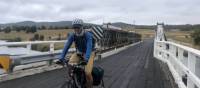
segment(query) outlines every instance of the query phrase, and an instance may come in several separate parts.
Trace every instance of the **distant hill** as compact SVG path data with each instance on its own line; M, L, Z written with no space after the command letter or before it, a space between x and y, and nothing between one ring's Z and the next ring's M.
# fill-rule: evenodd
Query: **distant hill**
M120 22L116 22L114 23L110 23L114 26L119 27L123 29L126 28L132 28L134 26L131 24Z
M137 29L154 29L155 27L155 25L134 25L126 23L120 22L114 22L116 23L111 23L113 26L120 27L123 29L133 28L133 27Z
M44 26L48 27L51 26L64 27L66 26L71 27L72 25L71 26L72 22L73 21L66 21L52 22L40 22L28 21L24 21L22 22L10 23L4 24L0 24L1 27L14 26L35 26L39 27Z
M165 24L164 27L167 31L175 30L179 29L177 30L184 31L190 31L195 29L199 29L200 31L200 24L190 25L192 24L185 24L175 25L169 24ZM121 27L123 29L129 28L133 28L133 26L132 24L125 23L121 22L115 22L117 23L112 23L113 26ZM155 29L156 27L156 25L134 25L134 27L137 29Z
M17 26L31 26L42 27L43 26L48 27L52 26L53 27L66 27L67 26L69 28L73 27L72 26L72 21L65 21L51 22L41 22L27 21L24 21L20 22L12 23L0 24L0 27L4 27L3 28L10 26L8 27ZM97 25L95 24L89 23L85 23L86 26L93 25Z

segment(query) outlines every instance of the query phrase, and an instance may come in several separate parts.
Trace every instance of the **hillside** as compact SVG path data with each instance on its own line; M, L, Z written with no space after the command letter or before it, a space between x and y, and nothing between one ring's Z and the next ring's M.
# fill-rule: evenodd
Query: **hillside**
M50 27L50 26L57 27L66 27L66 26L70 28L71 28L72 21L66 21L50 22L41 22L27 21L24 21L20 22L12 23L0 24L0 27L3 27L4 28L8 26L35 26L39 27L43 26ZM187 24L174 25L172 24L168 25L170 24L167 24L164 26L166 30L176 30L178 29L182 31L189 31L195 29L200 29L200 25L198 24L193 25ZM121 22L115 22L110 24L114 25L112 26L121 27L123 29L129 29L134 27L136 29L155 29L156 27L156 25L135 25L127 23ZM95 25L97 24L86 23L87 27L89 25Z
M66 26L71 27L72 22L70 21L65 21L51 22L40 22L28 21L24 21L22 22L10 23L4 24L0 24L1 27L14 26L35 26L39 27L44 26L48 27L51 26L64 27Z

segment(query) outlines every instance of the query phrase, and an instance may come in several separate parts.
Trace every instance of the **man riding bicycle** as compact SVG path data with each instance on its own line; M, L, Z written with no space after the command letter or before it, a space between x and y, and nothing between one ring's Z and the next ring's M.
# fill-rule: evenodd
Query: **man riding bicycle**
M71 58L70 58L68 63L71 64L76 64L80 63L80 61L83 63L85 63L85 73L87 82L86 85L87 88L92 88L93 81L92 72L95 55L95 52L93 51L94 47L93 40L92 35L93 37L92 33L89 32L84 30L83 27L83 20L79 19L75 19L72 23L73 29L74 29L74 33L71 33L68 37L67 42L66 42L62 53L60 59L59 57L59 61L56 63L64 63L66 61L65 58L66 55L69 49L73 42L75 43L76 51L74 54L72 54ZM80 57L81 55L84 59L82 61Z

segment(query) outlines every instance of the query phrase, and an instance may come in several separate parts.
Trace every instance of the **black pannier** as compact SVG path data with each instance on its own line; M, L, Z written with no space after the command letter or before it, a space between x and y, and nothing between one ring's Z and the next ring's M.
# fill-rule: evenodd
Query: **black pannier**
M93 79L93 85L97 85L96 86L100 84L103 78L104 72L104 70L100 67L93 67L92 73Z

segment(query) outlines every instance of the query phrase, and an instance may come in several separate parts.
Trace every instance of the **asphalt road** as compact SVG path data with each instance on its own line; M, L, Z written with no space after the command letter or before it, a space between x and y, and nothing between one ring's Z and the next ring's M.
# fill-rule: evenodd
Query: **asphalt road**
M142 43L135 46L133 46L127 49L116 54L95 62L95 64L104 68L105 72L104 80L106 88L175 88L169 78L165 76L165 74L158 63L158 61L154 58L153 57L153 41L151 40L147 40ZM34 75L16 79L9 81L7 81L0 83L0 88L61 88L61 86L65 83L66 77L66 70L64 69L59 69L51 71L42 73Z

